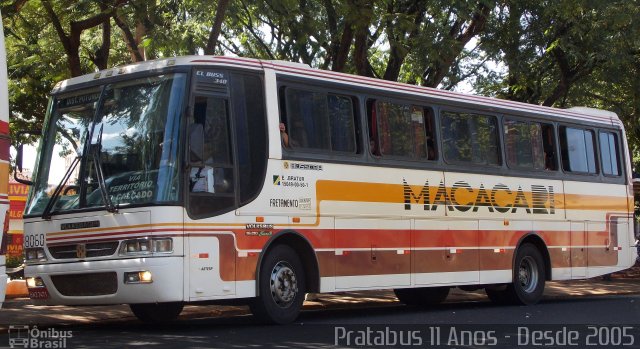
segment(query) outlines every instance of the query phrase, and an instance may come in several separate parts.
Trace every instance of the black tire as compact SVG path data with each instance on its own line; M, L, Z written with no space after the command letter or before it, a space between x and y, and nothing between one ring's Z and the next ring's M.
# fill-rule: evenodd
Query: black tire
M485 291L492 302L499 304L509 304L530 305L538 303L542 298L544 292L546 277L546 268L544 260L541 253L535 245L526 243L519 248L516 255L513 272L513 281L505 287L494 286L486 288Z
M286 245L275 245L265 256L260 269L259 282L259 296L252 300L250 307L253 314L262 322L273 324L287 324L293 322L298 316L302 308L305 296L305 284L306 280L302 263L296 252L290 247Z
M137 304L129 304L130 308L134 315L140 320L147 323L163 323L175 320L179 316L183 309L183 303L179 302L170 302L166 303L159 303Z
M423 288L412 288L394 289L394 292L399 301L407 305L416 306L432 306L443 302L448 296L450 289L449 287L427 287Z
M512 298L512 292L506 290L512 285L493 285L485 288L485 292L491 301L496 304L505 305L509 304L513 304L516 302Z

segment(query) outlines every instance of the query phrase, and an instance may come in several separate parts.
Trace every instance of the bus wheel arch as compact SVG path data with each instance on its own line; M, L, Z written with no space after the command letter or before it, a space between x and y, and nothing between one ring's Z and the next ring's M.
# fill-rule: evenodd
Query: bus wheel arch
M319 282L317 262L314 251L308 241L299 233L292 231L283 231L271 238L265 246L259 258L256 270L256 297L250 300L249 305L251 311L258 320L264 322L272 324L287 324L293 322L298 316L302 308L306 293L317 291Z
M537 303L543 296L545 281L550 279L550 261L546 245L540 236L532 233L520 239L515 250L512 263L512 282L508 284L498 285L491 285L485 288L486 294L494 303L503 304L512 304L529 305Z
M545 281L552 281L552 272L550 256L547 246L546 242L537 234L532 232L522 237L518 242L515 249L512 261L512 266L514 266L516 262L517 252L524 244L529 243L535 246L541 254L544 262L545 268Z
M319 265L315 251L308 239L298 232L291 230L285 230L273 236L268 241L260 254L256 267L256 296L259 296L260 281L259 277L265 256L277 245L282 244L289 246L296 252L301 261L305 275L305 290L311 293L320 291L320 282Z
M277 245L282 244L287 245L295 251L302 262L302 266L306 277L305 289L309 292L320 292L320 270L316 253L308 239L304 236L296 231L292 230L284 230L269 239L262 250L256 266L256 296L260 296L260 281L258 276L262 267L265 256Z

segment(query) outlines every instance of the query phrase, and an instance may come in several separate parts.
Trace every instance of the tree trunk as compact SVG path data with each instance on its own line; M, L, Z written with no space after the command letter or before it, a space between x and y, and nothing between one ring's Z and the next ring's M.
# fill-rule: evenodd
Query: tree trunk
M62 26L58 16L53 9L49 0L41 0L42 4L50 18L58 35L67 56L68 66L70 73L72 77L78 76L83 74L79 52L81 42L80 38L83 31L97 26L109 22L115 10L128 0L117 0L111 6L109 11L103 11L96 15L80 21L74 21L70 23L70 31L68 35ZM107 56L106 59L102 58L105 62L108 60L108 49L105 51Z
M229 0L218 0L216 12L214 20L207 43L206 47L204 51L206 55L214 55L221 29L229 3Z
M135 37L127 25L124 19L120 14L116 13L113 18L116 24L121 30L123 34L129 53L133 62L139 62L144 61L143 53L139 45L141 38Z
M96 50L92 58L93 63L97 66L99 70L103 70L108 68L109 53L111 45L111 27L110 18L107 18L102 25L102 44L100 48ZM107 10L107 6L101 2L100 7L103 12Z
M457 33L462 24L460 20L456 21L449 33L450 36L453 40L453 47L449 50L445 51L439 59L431 64L425 71L423 75L423 85L430 87L437 87L442 81L451 68L451 67L466 45L471 39L483 31L491 9L482 3L479 3L477 9L474 13L471 21L465 30L459 36Z
M371 1L366 1L361 5L361 15L355 26L356 26L354 38L355 38L354 45L354 61L357 74L363 76L374 77L374 73L368 60L368 50L369 46L368 41L370 35L369 28L373 14L373 5Z

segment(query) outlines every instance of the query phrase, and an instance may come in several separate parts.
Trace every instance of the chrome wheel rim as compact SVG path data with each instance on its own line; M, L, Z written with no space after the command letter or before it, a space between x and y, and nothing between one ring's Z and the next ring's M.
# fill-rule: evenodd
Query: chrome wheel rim
M272 298L277 305L282 308L287 308L293 303L298 293L298 287L296 275L289 263L281 261L276 264L272 270L270 278L270 289Z
M528 293L532 293L537 287L539 279L539 273L538 266L535 261L531 256L525 256L521 261L518 273L518 280L524 292Z

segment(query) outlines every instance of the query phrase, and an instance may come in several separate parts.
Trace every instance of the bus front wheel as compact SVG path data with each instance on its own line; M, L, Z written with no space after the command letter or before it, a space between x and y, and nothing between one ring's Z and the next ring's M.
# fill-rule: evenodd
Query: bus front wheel
M531 305L540 301L543 295L546 277L545 269L545 263L541 253L535 245L529 243L525 243L518 249L515 260L513 274L513 283L502 286L492 286L485 289L489 299L495 303L502 304L512 304Z
M394 289L394 292L399 301L407 305L416 306L428 306L442 303L448 296L450 289L449 287L427 287L423 288L414 288Z
M286 245L277 245L268 252L263 261L259 274L259 296L250 303L250 309L257 318L263 322L274 324L285 324L293 322L300 313L305 296L305 277L302 263L296 252L290 247Z
M162 323L175 320L179 316L183 309L183 303L179 302L169 302L165 303L132 304L129 305L134 315L140 320L147 323Z

